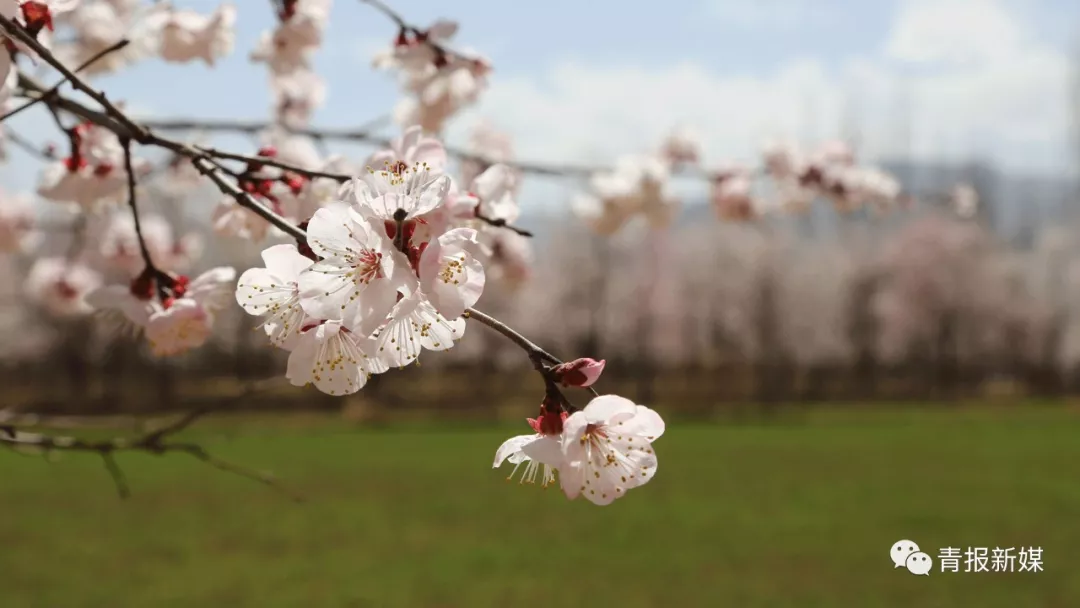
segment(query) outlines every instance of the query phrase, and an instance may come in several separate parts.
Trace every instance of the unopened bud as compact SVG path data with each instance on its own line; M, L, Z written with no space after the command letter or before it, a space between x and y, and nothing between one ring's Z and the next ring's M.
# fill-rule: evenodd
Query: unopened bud
M551 409L542 404L538 418L528 418L527 420L531 428L537 433L543 435L554 436L561 435L563 431L563 425L568 415L565 411L560 411L556 409Z
M553 370L555 377L563 386L571 387L589 387L597 381L603 370L607 361L603 360L597 361L590 358L581 358L576 360L556 366Z

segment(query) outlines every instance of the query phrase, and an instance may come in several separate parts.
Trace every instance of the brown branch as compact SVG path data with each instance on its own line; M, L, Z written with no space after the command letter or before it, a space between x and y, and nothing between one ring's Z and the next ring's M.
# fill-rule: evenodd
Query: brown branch
M188 144L157 136L144 126L138 125L106 98L104 94L89 85L69 69L18 24L11 20L0 18L0 29L23 42L33 50L47 63L63 74L72 85L96 101L105 110L103 115L57 93L50 96L45 102L53 110L59 108L112 131L122 138L128 138L145 145L152 145L168 149L189 158L198 171L216 184L222 192L234 198L240 205L250 209L283 231L298 239L306 238L305 233L220 175L219 168L209 159L207 154ZM19 74L20 85L27 89L45 92L45 88L24 74Z
M127 175L127 180L129 197L128 202L133 218L134 226L142 258L148 272L156 275L160 272L156 268L148 250L142 230L140 216L137 205L137 197L136 193L137 187L136 179L132 164L131 151L131 139L121 139L124 155L124 164Z
M36 53L47 63L62 74L69 83L76 89L86 94L103 108L107 114L122 124L124 128L128 130L128 136L142 143L148 143L152 136L148 130L133 122L107 98L104 93L92 87L83 80L61 62L46 48L42 45L20 25L16 21L0 17L0 27L5 33L23 43ZM39 88L39 92L44 94L44 90Z
M47 99L59 91L60 87L69 80L65 78L52 87L36 97L32 97L26 102L1 116L0 117L0 123L16 115L30 107ZM90 66L99 60L110 54L126 47L131 42L125 38L97 53L74 69L74 72L78 72Z
M188 144L164 138L147 131L150 134L141 141L125 124L130 119L121 120L113 116L91 109L69 98L56 94L46 102L48 106L68 112L84 120L112 131L122 138L126 137L144 144L165 148L191 160L194 167L203 175L209 178L225 194L235 199L240 205L250 209L264 219L295 238L306 238L305 233L234 184L230 182L221 175L222 168L214 162L207 154ZM19 76L21 86L33 90L42 90L41 85L21 72ZM50 55L49 62L58 61ZM122 112L114 110L122 116Z
M374 130L388 121L388 117L381 116L366 123L357 128L341 129L313 128L292 128L287 125L272 122L222 119L208 119L204 120L183 118L164 119L158 118L139 119L141 123L152 129L167 131L185 131L196 130L237 132L251 134L262 132L272 128L280 129L289 134L307 136L315 139L369 142L381 142L388 145L389 141L374 134Z
M197 149L210 156L219 159L240 161L274 167L311 178L329 178L343 183L352 179L351 175L311 170L277 160L271 157L249 155L227 152L208 147L197 146Z
M0 444L16 450L30 449L47 453L59 451L96 453L103 459L103 463L113 479L121 498L129 497L130 491L126 478L114 457L116 453L128 451L159 455L177 452L186 454L220 470L245 477L268 486L299 502L304 499L280 485L271 474L257 471L217 458L200 445L192 443L170 442L167 439L186 429L199 418L220 408L216 406L208 406L188 413L173 423L133 439L117 438L102 440L90 440L68 436L54 436L38 433L23 432L9 424L0 427ZM228 402L235 403L258 392L272 387L275 383L271 381L253 385Z
M101 454L105 467L112 477L117 489L119 495L121 499L126 499L130 497L130 488L127 482L126 477L122 470L116 462L112 452L102 452Z
M29 154L41 160L53 160L48 147L44 148L40 148L26 138L19 134L9 127L3 129L7 139Z
M477 209L474 213L475 218L487 224L495 227L504 228L525 237L533 237L533 233L524 229L519 228L510 224L503 218L491 218L484 215Z
M422 29L409 23L389 6L380 0L360 0L362 4L367 4L394 22L400 31L411 33L418 37L418 41L432 49L436 55L444 61L447 57L465 61L474 61L476 58L454 50L440 43L432 41L426 36L426 32Z
M504 323L487 314L473 308L466 309L465 318L473 319L491 328L509 339L525 351L536 369L542 369L545 362L557 365L563 362L528 339L521 334Z
M598 172L609 171L610 167L524 161L502 161L489 158L456 147L445 147L448 155L461 160L473 161L484 165L503 164L524 173L552 177L586 177ZM271 124L264 122L221 119L147 119L144 124L150 128L166 131L197 131L255 133L268 128ZM356 129L306 128L308 129L287 129L289 133L318 139L334 141L346 141L372 144L381 147L390 147L392 139L375 135L370 130Z
M222 165L213 159L210 151L158 136L145 126L137 124L107 99L103 93L93 88L66 67L46 48L14 21L0 18L0 28L26 44L68 79L73 86L95 100L103 108L104 113L87 108L81 104L58 94L51 95L45 101L52 110L59 108L112 131L118 135L125 144L125 161L128 169L132 203L134 199L134 179L130 164L130 140L165 148L190 159L198 171L216 183L219 189L297 239L305 242L307 236L305 232L287 221L227 180L221 174ZM474 309L467 309L466 315L494 329L524 349L537 370L542 373L549 388L553 386L547 363L558 365L561 361L500 321ZM184 451L214 466L238 472L234 467L216 460L199 447L162 443L163 434L159 432L147 435L134 444L135 448L160 453L169 449ZM69 448L111 453L121 448L117 444L107 443L86 444L77 440L69 445L93 447ZM44 93L44 88L26 75L19 73L20 85L27 89ZM268 164L264 158L230 154L233 160L253 161ZM389 14L393 14L389 8L376 0L362 0ZM476 155L457 153L462 158L487 162ZM246 476L269 483L264 476L250 474ZM124 443L124 449L132 449Z

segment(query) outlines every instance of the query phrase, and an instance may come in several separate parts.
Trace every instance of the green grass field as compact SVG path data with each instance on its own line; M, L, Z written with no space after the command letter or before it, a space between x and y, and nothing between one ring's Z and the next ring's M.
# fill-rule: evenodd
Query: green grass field
M505 483L506 472L489 469L494 450L503 439L528 427L476 429L417 427L363 429L332 419L301 425L209 421L187 434L230 460L274 471L308 502L298 505L248 480L218 472L183 456L120 455L135 495L121 502L97 457L72 453L54 462L0 452L0 607L150 606L658 606L1023 607L1080 606L1080 411L1062 406L1028 406L990 410L908 408L828 410L783 415L768 423L672 425L656 446L661 465L655 481L608 507L566 501L559 491ZM941 573L936 563L928 578L893 569L888 549L901 538L914 540L935 558L943 546L1042 546L1044 573Z

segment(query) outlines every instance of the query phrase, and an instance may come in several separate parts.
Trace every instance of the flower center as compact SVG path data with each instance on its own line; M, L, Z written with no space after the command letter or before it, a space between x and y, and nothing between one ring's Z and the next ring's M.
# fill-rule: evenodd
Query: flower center
M357 284L369 284L372 280L384 277L381 265L382 254L369 249L360 252L356 259L354 267L354 279Z
M606 439L607 435L602 425L590 423L586 427L580 441L581 444L592 443L596 443L601 439Z
M60 280L54 285L59 296L63 299L68 299L66 300L74 299L78 296L78 292L70 283L65 280Z
M460 254L446 259L443 264L439 274L439 279L443 282L447 284L459 285L463 276L465 271L465 267L463 262L464 254Z

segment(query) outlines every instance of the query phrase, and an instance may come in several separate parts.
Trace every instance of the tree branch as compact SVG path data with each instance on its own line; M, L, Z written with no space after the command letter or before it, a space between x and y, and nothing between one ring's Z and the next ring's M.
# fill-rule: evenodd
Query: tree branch
M114 457L115 453L127 451L161 455L176 452L186 454L220 470L245 477L268 486L299 502L304 499L280 485L270 473L256 471L215 457L200 445L191 443L169 442L169 438L184 430L201 417L221 408L217 406L208 406L191 412L172 423L133 439L117 438L102 440L89 440L68 436L54 436L38 433L23 432L10 425L0 426L0 444L13 449L31 449L47 453L55 451L98 453L117 487L118 492L123 499L130 495L130 489L126 478ZM272 381L260 383L248 388L228 403L234 403L275 385Z
M52 158L48 152L49 148L39 148L33 143L9 127L4 128L4 133L9 140L17 146L29 154L40 160L51 160Z
M44 101L59 91L60 87L69 80L65 78L52 87L36 97L32 97L26 102L1 116L0 117L0 123L14 116L40 102ZM77 67L73 72L78 72L90 66L94 63L108 55L125 47L131 42L126 39L122 39L116 43L97 53Z
M545 362L557 365L563 362L540 347L504 323L487 314L473 308L466 309L465 318L473 319L505 336L524 350L532 362L535 368L539 370L543 368Z
M128 203L133 217L134 227L141 253L147 270L155 275L159 272L155 266L146 244L142 229L136 196L137 185L131 157L131 140L125 138L121 140L124 153L124 162L127 179L129 195Z
M524 161L498 161L458 148L447 146L446 150L448 155L457 159L473 161L485 165L504 164L524 173L552 177L586 177L598 172L609 171L610 167ZM166 131L190 131L197 130L215 132L257 133L273 126L266 122L220 119L147 119L144 124L150 128ZM342 141L372 144L381 147L390 147L392 139L375 135L369 130L355 129L307 128L305 129L286 129L291 134L331 141Z

